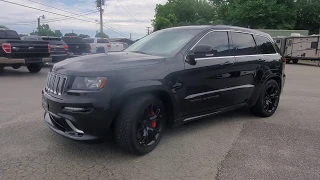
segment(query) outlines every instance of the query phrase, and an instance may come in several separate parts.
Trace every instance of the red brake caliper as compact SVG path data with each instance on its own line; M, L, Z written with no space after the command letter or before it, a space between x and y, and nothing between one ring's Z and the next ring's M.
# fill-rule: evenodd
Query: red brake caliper
M151 126L152 128L156 128L156 121L152 121ZM155 115L154 111L152 111L151 114L153 117Z

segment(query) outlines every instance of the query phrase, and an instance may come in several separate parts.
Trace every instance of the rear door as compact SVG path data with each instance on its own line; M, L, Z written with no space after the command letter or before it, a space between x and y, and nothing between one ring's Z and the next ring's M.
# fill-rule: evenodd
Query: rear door
M185 90L185 95L183 100L184 104L184 115L186 116L194 114L213 110L229 106L233 96L232 85L233 72L234 56L230 56L229 40L228 35L228 31L212 31L203 37L194 47L200 45L207 45L211 46L211 51L201 54L197 54L196 65L191 65L185 62L185 69L183 79ZM192 53L193 49L191 49L189 53Z
M252 34L241 32L231 32L232 38L232 55L234 55L236 60L235 65L235 72L233 81L234 85L235 92L233 100L233 104L239 104L247 102L250 98L253 92L256 82L257 70L259 67L262 60L263 62L263 55L258 54L255 42Z

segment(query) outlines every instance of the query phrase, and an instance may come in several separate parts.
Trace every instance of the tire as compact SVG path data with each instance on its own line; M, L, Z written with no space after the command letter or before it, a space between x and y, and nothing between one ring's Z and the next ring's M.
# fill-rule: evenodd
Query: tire
M143 95L131 99L127 102L115 121L114 128L115 138L120 147L129 152L138 155L143 155L147 154L153 150L157 146L161 139L165 125L166 114L163 103L156 97L152 95ZM152 118L156 116L159 117L153 121L157 122L154 125L152 122ZM148 126L148 124L154 128L153 130L142 126ZM150 138L146 138L150 136Z
M288 65L290 62L291 64L291 59L287 60Z
M299 60L296 59L291 61L293 61L293 64L297 64Z
M37 73L41 71L43 64L39 64L41 63L37 64L31 64L27 65L27 67L30 73Z
M264 117L269 117L274 114L274 113L277 109L279 103L280 95L281 90L280 89L279 85L276 81L271 79L272 80L267 81L264 86L257 101L255 105L250 109L253 114L257 116ZM272 87L274 88L274 92L273 93L271 89ZM273 94L275 95L270 95Z
M17 69L21 68L22 65L13 65L12 67L13 69Z

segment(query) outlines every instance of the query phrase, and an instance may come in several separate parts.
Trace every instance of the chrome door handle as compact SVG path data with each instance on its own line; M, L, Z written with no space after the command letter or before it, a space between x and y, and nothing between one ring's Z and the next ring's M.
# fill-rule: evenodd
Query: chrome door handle
M263 59L258 59L258 62L265 62L267 60Z

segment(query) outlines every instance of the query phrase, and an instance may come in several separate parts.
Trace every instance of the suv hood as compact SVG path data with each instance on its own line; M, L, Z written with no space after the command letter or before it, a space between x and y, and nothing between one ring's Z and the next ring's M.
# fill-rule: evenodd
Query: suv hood
M52 71L58 72L62 74L68 73L83 72L101 72L105 71L112 70L124 69L133 67L150 65L162 62L164 59L164 57L155 56L142 54L138 53L124 52L113 52L115 53L89 55L73 58L67 59L58 63L54 64Z

